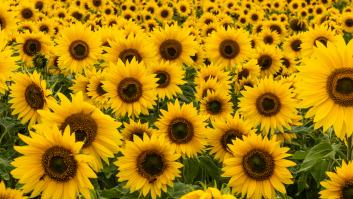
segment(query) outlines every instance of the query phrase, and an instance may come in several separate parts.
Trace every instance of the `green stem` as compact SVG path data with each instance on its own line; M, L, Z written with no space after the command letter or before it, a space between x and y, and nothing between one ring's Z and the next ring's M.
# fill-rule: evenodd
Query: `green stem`
M353 137L353 135L351 135L351 136L347 138L347 160L348 162L352 160L352 153L353 147L352 149L353 145L352 147Z

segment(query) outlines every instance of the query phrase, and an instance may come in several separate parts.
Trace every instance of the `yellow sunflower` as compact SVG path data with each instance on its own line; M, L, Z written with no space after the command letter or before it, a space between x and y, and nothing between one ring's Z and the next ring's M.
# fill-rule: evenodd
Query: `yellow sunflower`
M79 193L86 198L90 198L90 190L94 188L89 179L90 178L96 178L96 175L87 163L92 157L87 155L79 154L84 142L75 142L75 136L70 133L70 128L66 128L62 134L56 126L50 125L41 129L37 129L38 133L30 132L30 137L19 134L20 139L28 145L22 146L15 146L15 150L22 154L11 163L16 168L10 172L14 178L18 179L20 184L24 184L22 188L25 193L31 193L30 197L35 197L41 195L42 199L57 198L62 198L73 199L78 197Z
M106 115L97 108L89 103L84 101L82 93L78 93L72 96L72 102L62 94L60 92L58 95L60 99L60 104L55 104L57 103L50 104L50 110L40 111L40 114L43 119L43 123L54 124L62 131L68 126L70 125L71 133L76 135L75 136L76 141L83 141L84 143L82 149L84 154L88 154L95 158L89 163L95 171L99 171L103 166L101 160L102 160L109 164L108 158L113 158L115 153L119 152L119 146L121 143L121 136L117 129L121 124L117 122L111 117Z
M279 49L277 47L268 45L258 45L256 49L256 53L252 57L257 60L257 64L259 65L261 70L260 69L261 76L269 76L273 75L280 70L281 63L280 60L281 56L280 58L281 53Z
M8 89L6 83L10 78L15 70L16 70L18 66L16 64L16 59L13 55L12 57L12 50L7 46L7 40L2 38L6 37L4 32L0 32L0 94L2 94Z
M82 89L83 88L86 90L88 98L91 99L92 103L98 107L98 108L102 108L106 106L109 99L104 95L107 93L103 88L103 82L105 79L105 72L107 71L98 71L92 70L90 74L90 78L86 80L88 80L88 84L84 87L84 85L82 85ZM82 82L83 84L85 83L83 82Z
M0 6L0 30L11 31L16 29L16 22L15 17L12 11L11 13L9 10L10 9L7 3L2 3Z
M326 172L327 176L331 179L323 181L320 183L325 189L321 191L320 192L320 198L327 199L345 199L352 198L353 190L353 176L351 171L353 170L353 163L352 161L347 164L344 160L342 163L341 167L337 167L335 172Z
M290 88L288 83L285 83L281 81L275 81L271 78L266 78L261 80L254 88L246 87L246 91L241 92L243 96L239 100L239 111L244 117L244 118L249 120L253 126L261 125L261 130L265 135L271 130L272 133L276 129L282 132L284 131L284 128L290 129L290 125L298 117L296 107L297 101L294 97L294 94Z
M200 113L201 113L212 121L216 119L223 119L232 113L233 110L232 105L231 98L227 92L227 90L217 90L216 92L212 92L208 93L206 97L201 100L200 109Z
M212 63L209 65L202 65L197 73L197 76L195 80L196 84L200 84L200 82L204 82L212 78L216 79L221 86L221 87L225 88L229 88L230 84L230 75L228 71L223 70L223 68L221 65L217 65Z
M341 25L344 31L349 33L353 33L353 14L351 13L345 13L341 15L340 20L342 25Z
M301 108L310 108L306 115L306 116L314 119L315 129L322 127L325 133L332 125L337 137L343 139L347 136L351 136L353 132L353 121L351 116L353 109L353 57L352 50L353 44L352 40L347 46L343 39L339 39L336 43L327 42L327 48L322 44L318 44L316 52L309 58L303 62L303 66L299 67L298 81L296 85L299 98L302 99Z
M256 43L261 45L262 44L277 46L281 41L278 33L276 32L278 31L273 31L269 28L266 27L265 29L264 27L260 33L256 35L255 39L258 40Z
M196 92L195 96L197 100L201 101L203 98L207 97L208 93L214 92L218 90L225 90L228 92L216 78L210 78L206 81L199 81L196 87Z
M302 51L304 56L310 56L313 54L314 50L317 46L317 43L320 43L326 46L328 42L334 42L336 39L334 31L323 25L320 26L317 26L314 28L309 29L308 31L303 34L303 38L301 46Z
M236 77L237 81L249 79L258 79L260 75L260 67L257 63L257 60L255 59L250 59L248 62L244 63L243 63L236 68Z
M157 59L165 61L169 61L171 63L175 63L179 64L186 63L192 63L191 56L195 55L196 51L197 44L193 36L190 35L190 30L187 28L182 28L173 24L172 26L167 26L163 29L156 30L151 33L152 40L154 45L158 52Z
M162 99L167 98L171 99L175 96L182 93L181 87L179 86L184 84L185 82L184 80L185 72L182 67L183 66L178 65L175 63L171 63L168 61L161 61L160 63L156 63L152 65L151 69L153 74L155 74L158 79L157 83L158 85L156 90L158 97Z
M149 70L147 70L143 63L139 63L133 58L131 62L126 62L125 64L120 60L115 64L111 64L111 65L107 72L106 79L103 83L103 89L107 92L105 96L110 98L110 104L113 109L114 113L119 116L123 116L127 114L131 117L131 115L148 114L148 109L152 108L156 103L157 96L156 89L158 85L157 82L158 80L153 73Z
M236 199L236 197L230 194L222 194L220 190L216 188L210 187L208 187L207 190L204 191L200 190L193 191L186 194L181 197L180 199L217 199Z
M208 118L203 115L198 114L197 109L191 104L186 104L180 105L177 99L174 104L169 102L168 107L168 111L161 110L161 117L156 123L156 127L159 129L156 133L161 136L166 138L169 146L178 153L188 157L193 157L197 155L197 153L201 152L205 146L205 134L206 130L204 121Z
M93 70L87 70L82 74L76 74L74 79L73 80L73 84L70 88L70 89L74 94L80 92L82 92L83 95L85 100L90 98L88 95L88 86L90 82L90 79L94 77L94 73Z
M36 13L37 13L34 7L34 5L27 1L28 2L21 1L17 8L17 16L20 22L21 21L26 21L28 20L35 21L36 17Z
M213 129L209 131L207 137L209 146L211 144L211 149L210 154L213 154L215 158L221 161L232 156L228 144L232 144L233 140L238 139L242 139L243 136L246 136L255 132L250 123L239 116L239 113L234 116L229 115L223 119L217 119L213 124Z
M237 30L233 28L226 29L222 28L212 34L207 39L206 45L206 49L207 57L211 59L215 64L221 65L224 67L233 67L237 64L244 60L251 55L251 44L248 35L244 30L240 29Z
M97 60L101 54L100 41L99 39L96 39L95 33L83 25L78 23L73 25L62 31L61 38L57 41L58 45L56 48L56 53L59 57L58 62L60 69L66 72L71 73L79 73L92 67L93 64L97 62Z
M0 181L0 198L9 199L23 199L26 197L23 197L23 193L20 191L19 190L6 188L6 187L3 181Z
M288 37L287 38L283 44L283 48L286 53L291 54L296 57L300 57L301 56L302 48L301 49L302 41L302 34L295 34Z
M127 181L126 188L129 188L131 192L136 191L140 191L144 197L145 196L150 193L153 199L161 195L161 190L166 193L167 189L167 185L172 186L175 178L180 176L180 169L183 165L177 161L179 157L162 137L153 136L150 138L145 134L142 141L138 136L133 137L135 142L127 141L126 145L122 152L123 156L119 157L115 164L119 169L117 176L120 182Z
M248 136L243 136L243 139L237 139L233 141L233 144L229 144L228 146L233 156L224 160L223 172L224 171L223 176L230 177L228 185L233 188L234 191L242 195L242 197L253 198L257 199L262 198L270 199L276 197L276 190L285 195L286 192L284 184L292 184L293 182L291 173L288 169L288 167L296 166L294 162L284 159L291 155L286 153L290 148L281 147L279 142L276 142L274 139L262 138L261 135L252 134Z
M128 141L133 141L135 136L137 136L142 139L143 139L143 135L146 134L150 137L151 137L153 133L153 129L149 128L148 123L141 123L141 121L138 121L136 122L130 118L129 123L124 123L124 128L122 131L122 136L125 142Z
M49 103L55 102L55 99L51 97L51 91L47 89L45 81L41 79L40 73L34 72L33 74L17 73L11 78L14 82L10 87L10 98L9 103L11 104L12 114L17 116L21 121L21 123L25 124L29 121L29 127L38 122L42 119L37 111L43 110L48 108Z

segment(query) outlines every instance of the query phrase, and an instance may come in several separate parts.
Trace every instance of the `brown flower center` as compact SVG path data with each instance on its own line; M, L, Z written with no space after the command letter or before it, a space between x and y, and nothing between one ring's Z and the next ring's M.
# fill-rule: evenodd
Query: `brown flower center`
M165 170L167 166L164 157L160 152L153 150L149 150L141 153L137 158L137 166L139 174L144 177L150 182L148 183L152 183L156 181L158 176L162 175Z
M41 88L35 84L34 83L27 86L27 87L25 91L25 99L28 105L33 109L42 109L44 106L45 101L44 96L44 94Z
M75 40L77 41L72 42L69 47L69 51L72 58L76 60L83 60L88 57L89 53L89 48L88 44L84 41L80 40Z
M158 79L157 84L158 82L158 88L164 88L168 87L168 86L170 83L170 74L165 71L158 71L154 73L158 74L156 76Z
M103 87L103 83L101 82L97 85L96 89L96 93L100 96L102 96L107 93L103 88L102 85Z
M280 111L281 105L279 98L274 94L272 93L265 93L263 94L257 98L256 103L256 107L258 112L262 115L268 117L274 116L275 115Z
M210 114L214 115L218 114L222 112L222 104L223 106L222 102L218 101L220 100L215 99L213 100L212 100L208 102L207 101L206 108L207 112Z
M29 19L33 17L33 11L29 8L24 8L21 12L22 17L25 19Z
M142 95L142 85L137 79L128 77L130 78L128 78L122 79L118 86L118 94L121 99L126 103L133 103L138 101Z
M238 73L238 79L240 80L244 78L245 79L249 76L250 72L249 70L245 68L246 69L244 69Z
M346 19L345 22L346 26L349 27L353 27L353 19L349 18L350 19Z
M269 179L273 174L275 165L274 162L273 157L267 152L260 150L256 149L254 149L251 151L243 157L243 167L245 172L247 176L253 179L260 181Z
M262 71L264 71L270 68L272 64L272 57L268 55L262 55L256 60L258 61L258 65L260 66Z
M178 59L182 52L182 46L180 42L176 40L172 39L168 39L161 43L160 48L159 47L160 55L161 55L163 59L168 60L174 60Z
M231 153L231 151L228 145L228 144L232 144L233 140L238 139L238 138L241 139L243 134L238 130L234 129L229 129L231 130L226 131L222 137L221 142L222 145L224 150L229 151L227 152Z
M39 52L41 51L41 46L42 48L40 41L39 41L36 39L27 39L23 45L23 50L25 54L29 56L33 56Z
M346 182L342 189L342 197L340 198L345 199L352 199L353 197L353 181L349 181L347 182Z
M301 48L302 41L298 39L297 39L293 41L292 41L290 45L292 50L296 51L294 52L298 52L302 49Z
M326 86L327 92L330 97L336 104L347 107L352 106L353 106L353 68L341 68L334 71L333 71L329 77L328 77Z
M139 62L143 61L142 60L142 58L138 51L135 49L129 48L131 49L126 49L122 51L119 55L119 58L125 63L127 62L125 61L131 62L134 57L135 57L135 59Z
M168 134L169 138L173 143L182 144L188 143L193 138L194 134L194 129L192 124L187 120L183 118L175 118L169 125L168 130Z
M321 36L317 38L314 40L314 46L317 47L317 46L316 42L320 42L321 43L325 46L327 46L328 39L325 37Z
M222 57L226 58L227 59L232 59L236 57L240 52L240 48L238 43L236 41L230 40L223 40L219 46L219 51Z

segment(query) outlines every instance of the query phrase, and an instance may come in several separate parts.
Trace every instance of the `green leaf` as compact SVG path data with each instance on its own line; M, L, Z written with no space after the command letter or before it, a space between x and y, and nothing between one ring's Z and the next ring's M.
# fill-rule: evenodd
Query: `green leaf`
M198 174L200 164L199 163L197 159L185 158L183 160L184 167L183 168L183 178L185 183L192 183L197 176Z
M219 179L220 175L220 167L216 165L215 161L209 156L200 156L200 167L204 169L206 171L207 175L211 177L212 179L217 180Z
M175 182L173 187L170 187L167 192L170 197L173 198L179 198L187 193L188 193L197 189L199 189L202 187L195 185L189 184L185 184L181 182Z

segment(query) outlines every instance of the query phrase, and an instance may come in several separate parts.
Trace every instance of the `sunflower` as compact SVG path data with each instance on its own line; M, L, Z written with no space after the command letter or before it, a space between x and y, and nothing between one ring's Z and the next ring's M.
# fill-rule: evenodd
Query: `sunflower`
M334 31L330 30L327 26L322 26L317 26L314 28L309 29L308 31L303 34L303 38L301 46L303 54L303 55L307 56L311 56L312 55L314 50L317 46L317 43L320 43L324 45L327 45L328 42L334 42L336 39Z
M207 97L208 93L214 92L218 90L225 90L225 89L221 83L215 78L210 78L206 81L199 81L197 85L196 86L196 96L195 96L197 100L201 101L203 98ZM227 91L228 93L228 90Z
M288 167L296 166L294 162L284 159L291 155L286 153L290 148L281 147L279 142L276 142L274 139L262 138L261 135L252 134L247 136L243 136L243 139L237 139L233 141L233 144L229 144L228 146L233 156L224 160L223 172L224 171L223 176L230 177L229 184L237 193L241 193L242 197L253 198L267 198L265 199L275 198L276 190L284 194L287 193L283 184L293 184L292 175L288 169Z
M297 111L295 106L297 102L294 98L294 94L289 87L290 85L281 81L275 81L271 78L266 78L259 81L258 85L252 88L248 87L247 86L246 91L241 92L243 96L240 98L239 107L239 112L243 115L245 119L248 119L252 124L254 126L260 125L262 130L265 135L271 130L272 133L276 129L282 132L284 131L284 127L290 130L290 125L297 117L298 119Z
M305 117L313 117L315 124L315 129L322 127L325 133L332 125L337 137L343 139L346 135L351 136L353 132L353 124L351 114L353 114L352 110L353 104L353 56L352 52L353 42L349 42L347 46L342 38L334 43L327 43L327 48L322 44L318 44L317 51L309 59L305 59L302 66L299 68L297 87L299 98L303 100L301 106L303 108L310 108Z
M23 1L18 5L17 10L17 14L19 21L26 21L28 20L35 21L36 17L36 13L37 13L35 9L33 4L29 2L23 2Z
M224 71L222 66L211 63L209 66L205 65L201 66L197 74L197 76L195 80L196 84L200 84L200 82L204 82L210 80L208 79L212 78L216 79L219 84L224 88L229 88L230 90L230 75L228 71Z
M213 124L213 129L209 131L208 136L207 134L208 143L211 147L210 154L213 154L215 158L221 161L232 156L228 146L228 144L232 144L232 141L238 139L242 139L243 136L246 136L255 132L249 122L240 117L238 113L234 116L229 115L222 119L217 119Z
M278 31L271 31L270 28L265 28L257 35L256 35L255 39L256 39L259 41L255 43L262 44L277 46L281 41L278 33L276 32Z
M145 33L141 33L134 35L130 34L125 38L123 32L119 31L114 33L114 37L110 43L110 48L106 48L106 60L115 63L117 63L120 58L125 64L127 60L130 62L134 58L139 62L143 61L147 66L151 65L155 60L156 55L156 51L153 47L155 46L150 43L149 38Z
M261 70L260 72L262 76L269 76L273 75L280 70L280 68L281 64L279 55L281 55L280 51L277 47L273 46L265 45L258 45L256 49L256 52L254 56L253 54L253 58L257 60L257 64L259 65Z
M195 55L196 49L197 44L193 36L190 35L190 30L187 28L182 28L178 26L174 25L172 26L167 26L163 29L153 31L151 37L157 51L158 52L157 59L165 61L169 61L171 63L175 63L179 64L186 63L192 63L191 56Z
M341 25L344 31L349 33L353 33L353 14L351 13L344 13L340 18L341 24L343 25Z
M331 179L323 181L320 183L325 189L321 191L320 192L320 198L327 199L325 198L336 199L345 199L352 198L353 188L353 176L351 172L353 168L353 163L352 161L347 164L345 161L342 161L342 166L336 168L336 172L326 172L327 176Z
M297 72L297 62L294 57L289 55L285 53L283 53L281 60L282 66L281 71L282 75L288 76L292 74Z
M16 28L16 24L15 15L14 17L13 12L9 12L9 6L5 3L4 3L0 5L0 30L11 31L15 29Z
M201 152L205 146L206 143L204 135L206 131L204 122L207 118L203 115L198 114L197 109L191 104L186 104L180 105L177 99L174 104L169 102L168 107L168 111L161 110L161 118L157 121L156 125L159 130L156 133L162 137L165 137L167 142L170 147L178 153L188 157L193 157L197 155L197 153Z
M0 198L9 199L22 199L24 198L22 192L18 190L6 188L6 187L3 181L0 181Z
M182 196L180 199L204 199L208 198L213 199L236 199L236 197L230 194L224 194L222 195L221 191L219 189L211 187L208 187L207 190L204 191L200 190L196 190L188 193Z
M173 8L172 8L167 5L162 5L164 6L159 7L156 13L156 16L160 21L164 21L172 18L173 14Z
M182 0L180 1L176 4L176 8L180 16L184 17L188 17L193 11L192 7L189 2L190 1Z
M103 88L103 82L105 79L105 72L107 71L98 71L92 70L92 73L90 74L91 78L88 79L88 83L86 86L87 96L92 100L93 104L100 108L102 108L106 106L108 101L108 97L107 99L105 95L107 93Z
M216 119L223 119L227 116L231 114L233 110L232 107L231 98L228 94L227 91L221 90L217 90L216 92L212 92L208 93L206 97L201 100L200 111L201 113L207 117L212 121Z
M235 64L238 64L245 59L251 54L251 44L247 34L244 30L240 29L236 29L230 28L226 29L222 28L215 32L211 36L207 38L206 47L206 52L208 57L216 64L221 65L224 67L234 67Z
M0 94L4 94L7 89L6 80L7 82L10 78L10 77L17 68L16 62L16 58L12 56L12 51L7 45L7 40L3 38L5 38L5 32L0 32Z
M302 41L302 34L295 34L288 37L287 38L283 44L283 48L285 52L291 54L296 57L300 57L301 56L302 48L301 49Z
M49 36L44 34L45 33L38 32L34 33L25 32L27 33L20 34L20 38L19 38L18 42L20 45L18 46L20 55L21 56L21 60L25 62L26 66L31 66L33 57L38 54L48 55L52 46L52 44Z
M156 103L157 96L156 89L158 86L157 82L158 80L151 71L147 70L143 63L139 63L133 58L131 62L126 62L125 64L120 60L115 64L111 64L111 67L107 70L106 81L103 82L103 89L107 92L106 96L110 98L111 107L116 115L123 116L127 114L131 117L131 115L148 114L148 109L152 108Z
M90 82L90 79L93 78L95 73L94 74L93 70L87 70L82 74L76 74L74 79L73 80L73 84L70 88L70 89L74 94L80 92L82 92L83 95L85 100L90 99L90 98L88 95L88 86ZM91 95L92 97L92 94Z
M70 73L78 73L88 69L96 62L100 55L101 51L100 44L100 40L95 38L95 34L82 24L78 23L71 26L64 30L63 30L61 38L58 41L58 45L56 48L56 53L59 57L58 61L60 69Z
M12 114L17 115L23 124L26 124L29 120L29 127L36 123L42 119L37 111L49 108L48 107L48 103L55 102L55 99L51 97L51 91L46 88L46 83L37 72L32 73L34 74L17 73L11 78L14 82L10 87L10 97L13 98L9 100L10 105L11 103Z
M64 198L73 199L78 197L78 193L80 193L86 198L90 198L90 190L94 188L89 179L90 178L96 178L96 175L87 163L92 158L87 155L79 154L83 144L82 142L75 142L75 136L70 134L70 129L66 128L62 134L57 127L51 125L41 129L37 129L38 133L30 132L30 137L20 134L19 135L20 139L28 145L22 146L15 146L15 150L22 154L11 163L16 168L10 172L14 178L19 179L19 183L24 185L22 188L25 193L28 193L32 191L31 198L41 195L42 199L57 198Z
M117 129L121 124L109 116L104 114L97 108L89 103L84 101L82 93L78 93L72 96L72 102L62 94L58 94L61 103L59 104L54 103L49 105L51 110L40 111L39 113L43 119L43 123L54 124L62 131L68 126L70 125L71 133L76 135L75 136L76 141L83 141L84 143L82 148L84 154L90 155L95 158L89 163L95 171L99 171L103 166L101 160L102 160L109 164L108 158L113 158L115 153L119 152L119 146L121 143L121 136Z
M162 99L167 98L171 99L175 96L182 93L180 86L184 84L185 82L183 79L185 75L183 68L175 63L169 63L169 61L162 61L158 64L154 64L151 68L153 74L155 74L158 79L157 83L158 85L156 90L158 97Z
M167 144L163 137L152 136L150 139L145 133L143 140L136 136L134 138L134 142L127 141L126 145L122 152L123 156L119 157L115 164L119 169L118 177L120 182L127 181L126 188L129 188L131 192L139 190L145 197L149 192L153 199L161 195L161 190L166 193L167 189L167 185L172 186L175 178L180 176L180 169L183 165L177 161L180 155L175 154L173 149Z
M237 81L241 80L252 79L258 79L258 78L260 75L260 67L257 63L257 60L255 59L251 59L248 62L244 63L243 63L236 68L236 79Z
M149 128L148 123L141 123L141 121L139 121L135 122L135 121L130 119L129 122L130 123L124 123L124 128L122 131L122 136L125 142L134 140L134 136L138 136L141 139L143 139L143 135L146 134L150 137L151 137L153 133L153 129Z

